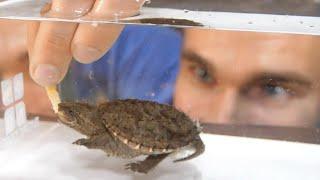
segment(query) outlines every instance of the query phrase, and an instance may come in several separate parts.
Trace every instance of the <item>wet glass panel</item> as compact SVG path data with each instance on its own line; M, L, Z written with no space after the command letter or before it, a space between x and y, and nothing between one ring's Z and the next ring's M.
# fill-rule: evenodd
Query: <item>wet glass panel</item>
M243 1L238 7L235 1L203 1L154 1L146 4L141 14L125 20L136 23L131 25L110 24L102 17L94 17L80 24L61 22L52 23L39 21L49 17L38 15L44 1L33 1L28 8L32 13L9 11L28 1L15 1L13 6L0 5L1 18L19 20L0 20L0 80L1 84L0 151L1 168L0 179L40 178L67 179L109 178L114 179L218 179L227 177L239 179L272 179L275 175L284 179L318 179L320 132L319 50L320 38L317 25L318 1ZM188 162L173 163L174 160L196 152L200 153L203 148L195 131L186 132L189 125L180 122L182 115L178 114L169 124L165 117L171 116L167 111L149 108L140 109L130 105L123 109L114 108L103 116L100 107L124 99L135 99L167 105L188 116L193 123L194 130L201 130L200 137L205 146L205 152ZM244 17L243 22L234 26L222 24L226 18L217 20L219 28L199 27L199 22L195 21L187 29L180 26L200 17L202 23L211 22L207 17L214 11L225 11L229 18ZM62 115L54 112L46 90L56 88L61 102L77 103L68 113L71 121L64 121ZM125 167L137 167L137 164L125 165L145 157L131 158L141 154L152 155L143 169L155 166L147 175L142 176L128 171ZM251 13L258 13L267 19L264 26L257 25L258 19L251 19ZM34 66L41 61L42 68L51 65L59 68L60 77L51 72L53 66L41 71ZM180 11L185 15L169 19L164 8L173 8L173 15ZM119 119L114 123L123 125L120 132L108 123L111 118ZM59 79L58 86L42 87L38 83L49 83ZM143 12L161 12L159 16L144 16ZM191 11L208 13L203 16L193 16ZM58 21L69 21L71 17L62 15ZM119 23L123 20L119 13L114 23ZM118 118L131 113L139 116ZM35 74L44 75L39 78L31 79ZM108 157L105 153L118 156L123 158ZM137 126L144 128L140 131L134 131ZM294 8L302 3L304 8ZM167 145L165 139L174 143ZM18 16L9 18L10 13ZM167 23L174 26L160 26ZM85 45L79 52L79 45ZM155 134L156 140L149 140ZM187 146L180 145L190 141ZM282 17L289 17L284 22ZM119 36L111 36L118 32ZM166 158L166 152L171 156Z
M144 1L126 0L125 3L130 3L124 8L120 8L115 11L105 11L97 13L99 15L85 14L90 10L90 6L83 7L77 6L70 12L61 13L65 9L59 7L50 9L51 5L45 0L34 1L30 0L23 0L19 1L3 1L0 5L0 18L9 19L36 20L75 22L84 22L96 24L105 23L111 23L134 24L161 25L179 27L199 27L215 29L232 30L258 31L263 32L273 32L303 34L319 35L320 22L319 17L319 2L315 0L292 1L286 0L269 0L261 1L247 0L239 2L232 0L225 1L215 0L184 0ZM125 1L116 0L114 4L108 5L109 1L101 1L96 2L96 9L106 5L109 7L120 7L116 4L123 4ZM139 13L127 9L138 8L137 4L145 3ZM67 1L71 4L76 4L71 1Z

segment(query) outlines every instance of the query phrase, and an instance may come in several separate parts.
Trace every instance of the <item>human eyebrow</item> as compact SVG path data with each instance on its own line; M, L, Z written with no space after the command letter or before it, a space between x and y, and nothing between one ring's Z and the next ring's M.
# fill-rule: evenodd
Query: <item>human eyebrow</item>
M282 73L261 73L260 75L254 76L257 77L252 80L256 82L258 81L262 81L262 82L275 80L278 82L289 82L299 84L308 87L310 87L312 83L311 82L310 80L309 80L305 77L304 76L297 73L287 72L289 73L284 72Z
M208 63L209 61L201 56L202 55L197 54L197 53L190 50L186 50L182 52L182 56L183 58L181 59L193 62L208 68L210 67L209 63Z

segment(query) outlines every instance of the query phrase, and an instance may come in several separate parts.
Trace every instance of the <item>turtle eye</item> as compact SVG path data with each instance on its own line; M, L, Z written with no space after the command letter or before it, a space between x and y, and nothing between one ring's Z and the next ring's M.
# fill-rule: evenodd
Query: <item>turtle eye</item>
M70 108L68 111L67 109L67 114L69 114L71 116L75 115L74 114L74 113Z

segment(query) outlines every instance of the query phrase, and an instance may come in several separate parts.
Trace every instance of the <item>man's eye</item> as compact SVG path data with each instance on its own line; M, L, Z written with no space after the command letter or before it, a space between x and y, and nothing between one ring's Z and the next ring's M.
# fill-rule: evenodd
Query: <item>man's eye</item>
M263 86L264 94L271 96L282 95L286 95L284 94L289 93L289 90L284 88L280 86L272 85L266 85L264 88Z
M258 84L254 86L247 89L246 92L247 96L254 100L267 102L270 103L270 102L277 103L281 103L286 101L293 97L295 97L295 91L290 88L287 87L287 86L279 84L280 83L267 83L265 84Z
M197 78L199 80L204 83L209 84L213 83L214 79L213 81L213 78L207 70L208 69L198 66L194 67L194 71L193 69L195 75Z

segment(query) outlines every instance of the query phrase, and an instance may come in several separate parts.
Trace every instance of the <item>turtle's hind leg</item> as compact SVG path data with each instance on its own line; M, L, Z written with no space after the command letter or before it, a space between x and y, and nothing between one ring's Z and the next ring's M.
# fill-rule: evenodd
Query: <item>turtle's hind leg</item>
M147 173L156 166L164 159L170 154L158 154L156 155L149 155L145 160L134 163L130 163L126 165L126 169L129 169L135 172L145 173L145 174Z
M194 158L202 154L205 150L205 146L201 140L199 136L197 139L196 138L192 144L192 146L195 150L195 152L189 156L179 159L178 159L173 162L179 162L189 160Z

